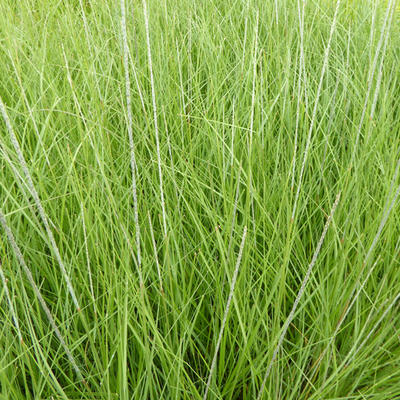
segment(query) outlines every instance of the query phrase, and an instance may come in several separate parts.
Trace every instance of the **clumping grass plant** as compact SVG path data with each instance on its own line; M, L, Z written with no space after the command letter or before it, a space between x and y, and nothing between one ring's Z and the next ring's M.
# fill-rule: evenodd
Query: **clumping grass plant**
M75 0L2 0L0 10L0 399L27 399L289 399L400 399L400 172L400 3L396 0L283 0L279 1Z

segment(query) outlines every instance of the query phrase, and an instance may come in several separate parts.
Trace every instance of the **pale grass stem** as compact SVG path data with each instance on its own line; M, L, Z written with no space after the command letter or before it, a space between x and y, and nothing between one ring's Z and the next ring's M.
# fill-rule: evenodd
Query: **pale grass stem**
M350 80L349 77L351 73L350 62L350 46L352 38L352 32L351 28L349 28L347 38L346 60L345 67L345 71L347 71L347 74L345 74L345 78L343 84L342 96L347 99L344 104L345 114L347 115L349 111L350 107L350 100L349 100L347 95L349 88L349 84ZM339 76L337 78L339 81Z
M210 369L209 376L207 382L205 391L203 396L203 400L206 400L211 383L213 375L217 360L220 345L222 340L223 334L229 311L234 292L239 270L247 232L247 227L245 227L243 233L242 240L240 245L239 252L234 272L231 283L230 290L224 314L219 334Z
M233 167L234 159L234 148L235 130L235 99L234 97L232 104L232 121L231 140L231 167Z
M78 311L81 309L71 282L63 262L57 245L49 224L49 220L42 205L41 201L33 183L33 181L19 143L13 129L4 104L0 96L0 110L2 114L14 148L17 154L20 165L24 173L27 183L28 188L34 200L44 226L52 248L61 270L68 289L75 305Z
M321 236L316 248L313 256L306 273L289 315L286 320L279 338L278 343L275 348L271 359L266 371L257 399L260 400L262 397L265 387L266 382L271 371L274 363L277 357L279 351L281 347L289 326L294 318L296 310L305 290L313 268L316 262L329 227L333 218L335 211L340 199L340 192L336 197L335 201L333 205L329 216L326 222Z
M160 290L162 294L164 292L163 288L162 279L159 262L157 252L157 248L155 240L153 228L151 220L150 213L148 213L148 218L150 230L151 237L153 248L154 254L157 270L160 286Z
M241 72L243 78L243 76L245 63L246 45L247 38L248 24L249 6L249 0L247 2L247 9L245 15L245 23L243 39L243 50L242 55Z
M302 71L303 75L304 87L305 109L306 113L307 113L308 108L308 104L307 83L307 76L305 64L304 47L304 20L305 12L306 0L302 0L302 4L301 25L302 27L301 32L301 36L302 46L300 47L300 51L302 55L302 61L303 67Z
M254 45L253 62L253 70L252 89L251 104L250 127L250 135L249 152L249 156L252 146L254 121L255 105L256 80L257 76L257 64L258 42L258 35L259 15L257 11L257 13L256 20Z
M340 4L340 0L337 0L333 21L331 26L330 33L327 45L325 51L322 69L316 96L307 139L306 146L300 172L293 208L291 220L293 221L296 213L298 199L300 194L300 190L306 162L311 142L311 138L312 132L314 128L319 100L322 88L325 72L327 68L331 45L333 36L336 26L338 12Z
M178 64L179 82L180 92L181 102L181 106L183 111L181 116L180 117L180 126L182 135L183 135L184 123L184 118L188 119L189 118L190 118L188 114L188 108L185 101L185 95L183 79L182 70L181 66L182 64L180 53L180 47L177 39L175 45L176 49ZM163 113L164 119L165 121L165 112L163 108Z
M132 181L132 192L134 207L135 233L136 239L136 249L138 268L139 272L140 286L143 287L143 282L141 270L141 246L140 231L138 211L137 189L136 176L136 168L135 147L133 137L133 124L131 104L130 84L129 67L129 51L127 39L126 16L125 5L125 1L121 0L121 25L123 45L123 57L125 73L125 86L126 104L128 124L127 124L130 152L130 158Z
M0 151L1 157L3 157L6 162L12 170L17 180L20 182L21 186L22 187L24 183L25 183L23 178L18 170L15 166L13 162L10 158L6 151L6 150L5 146L0 146Z
M249 165L251 165L252 159L252 150L254 121L255 105L256 80L257 74L257 70L258 36L259 14L257 9L255 32L253 62L253 70L252 93L251 111L250 122L250 136L248 153L249 155ZM253 185L252 172L250 169L249 174L249 183L250 197L252 217L253 231L255 241L256 235L255 237L256 230L255 215L254 198Z
M18 317L16 310L14 307L13 302L8 289L8 280L5 276L3 272L2 265L2 261L0 258L0 277L2 281L4 289L4 290L7 300L11 314L18 336L20 343L23 343L23 339L22 334L20 328Z
M397 0L389 0L386 10L386 12L383 23L381 33L373 61L372 67L369 74L367 85L367 89L366 93L363 107L360 120L357 131L355 143L351 159L351 166L353 164L358 145L362 127L364 122L365 115L367 110L369 97L371 92L372 88L373 79L375 74L379 56L384 39L385 32L389 17L391 15L390 11L395 4ZM390 31L389 27L385 35L388 36ZM390 20L389 24L391 24L391 16ZM384 57L384 55L381 56Z
M393 19L393 15L395 10L395 4L394 4L391 11L389 23L388 33L386 34L382 52L382 57L380 63L378 74L373 101L372 103L369 117L371 121L373 120L376 106L379 95L381 83L383 72L383 68L385 57L387 45L388 43L390 27Z
M300 11L300 0L298 0L297 3L299 24L300 38L300 59L297 93L296 121L295 126L294 150L291 188L292 192L294 190L295 172L296 167L297 147L299 126L300 114L301 88L302 77L304 66L304 13L305 1L303 0L303 4L302 11ZM305 73L304 76L305 79Z
M151 53L150 37L149 28L149 19L146 0L143 0L143 9L145 22L146 40L147 45L148 65L150 74L150 78L152 98L153 109L154 119L154 123L156 142L157 153L158 167L159 176L160 192L162 212L164 236L168 235L167 234L166 216L164 196L163 189L163 184L161 164L160 147L159 137L158 120L156 100L155 93L155 85L154 81L152 60Z
M63 337L60 331L55 322L50 310L41 294L39 289L36 284L33 278L32 274L25 261L21 251L16 241L14 236L9 227L7 223L4 214L0 209L0 222L6 234L10 244L13 249L16 256L34 292L50 324L61 344L69 360L79 379L79 380L84 381L81 371L76 362Z
M233 234L235 226L237 208L239 196L240 180L241 174L241 170L242 168L240 164L238 179L237 182L235 198L233 211L231 225L229 242L228 246L227 257L229 257L231 246L232 244Z

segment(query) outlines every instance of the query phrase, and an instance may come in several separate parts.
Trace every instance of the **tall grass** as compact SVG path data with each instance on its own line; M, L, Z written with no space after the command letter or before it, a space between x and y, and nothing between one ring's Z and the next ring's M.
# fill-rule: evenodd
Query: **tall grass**
M400 395L399 300L400 90L400 17L396 0L318 1L185 1L79 0L59 2L0 1L0 222L0 399L322 399L395 399ZM334 199L341 192L339 205Z

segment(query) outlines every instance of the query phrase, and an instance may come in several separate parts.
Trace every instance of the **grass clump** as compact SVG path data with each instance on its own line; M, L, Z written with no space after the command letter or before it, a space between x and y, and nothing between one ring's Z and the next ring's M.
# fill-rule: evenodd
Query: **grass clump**
M0 399L13 399L355 399L394 399L400 396L399 267L400 120L399 107L400 17L397 0L324 1L285 0L272 2L87 0L64 1L0 1L0 171Z

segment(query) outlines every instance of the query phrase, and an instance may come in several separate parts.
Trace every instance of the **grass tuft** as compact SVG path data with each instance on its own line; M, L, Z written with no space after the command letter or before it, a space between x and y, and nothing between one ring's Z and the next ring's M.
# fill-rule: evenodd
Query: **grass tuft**
M77 399L88 400L175 399L242 400L396 399L400 392L399 311L400 197L400 50L400 13L398 0L284 0L266 1L89 0L52 1L4 0L0 2L0 222L0 399Z

